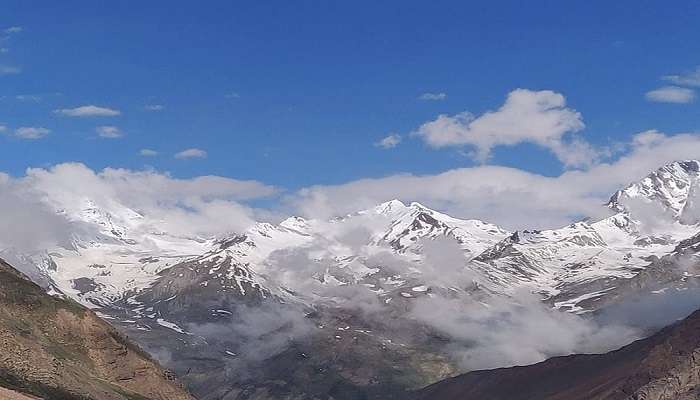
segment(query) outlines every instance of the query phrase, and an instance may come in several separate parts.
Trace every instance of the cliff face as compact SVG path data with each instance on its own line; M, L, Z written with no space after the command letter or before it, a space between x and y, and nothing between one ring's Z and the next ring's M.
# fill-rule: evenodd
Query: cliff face
M651 337L635 342L616 351L599 355L577 355L553 358L535 365L473 372L434 384L416 393L414 399L419 400L616 400L687 400L700 398L700 311L697 311L683 321L666 328Z
M191 396L179 385L171 374L163 369L145 353L117 333L113 328L90 311L72 302L49 296L6 263L0 259L0 350L0 386L20 392L49 399L116 400L152 399L157 400L192 400Z

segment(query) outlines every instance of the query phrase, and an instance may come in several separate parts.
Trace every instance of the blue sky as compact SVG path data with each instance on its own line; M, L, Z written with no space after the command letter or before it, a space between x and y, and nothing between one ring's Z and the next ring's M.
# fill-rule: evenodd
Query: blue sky
M410 134L442 114L453 116L466 110L477 116L502 106L513 89L550 90L565 96L567 107L581 113L586 128L573 133L595 148L612 148L651 128L670 133L698 131L699 103L691 98L695 88L660 79L669 75L689 76L699 65L700 2L685 1L675 3L634 1L605 2L505 1L473 2L249 2L209 1L91 2L87 1L39 2L5 0L0 20L2 34L0 67L21 69L0 74L0 124L6 128L0 140L1 170L19 176L27 167L42 167L75 160L98 170L108 166L135 169L154 168L182 178L210 174L261 181L291 191L314 184L338 184L367 177L380 177L398 173L431 174L484 163L469 156L474 147L468 144L432 148L422 137ZM547 147L524 140L514 145L494 145L487 164L509 166L548 176L559 176L567 167ZM685 91L686 99L675 103L651 101L645 93L671 84ZM55 112L92 105L120 111L118 116L71 117ZM48 136L30 141L16 136L20 127L49 129ZM399 134L403 139L395 148L385 149L374 144L390 134ZM189 148L206 151L206 158L177 159L173 155ZM98 127L115 127L124 136L117 139L99 138ZM146 158L138 153L145 148L159 153ZM145 106L162 105L164 110L150 112ZM426 92L444 99L421 100Z

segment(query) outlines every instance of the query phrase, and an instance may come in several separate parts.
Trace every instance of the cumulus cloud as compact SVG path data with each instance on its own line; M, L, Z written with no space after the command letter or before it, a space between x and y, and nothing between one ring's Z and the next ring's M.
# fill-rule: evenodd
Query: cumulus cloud
M190 148L177 153L173 156L177 159L183 159L202 158L206 158L207 156L207 152L201 149L195 148Z
M46 136L51 132L49 129L41 127L20 127L15 130L15 137L22 139L33 140L44 138Z
M22 69L19 67L7 65L0 64L0 76L5 75L13 75L18 74L22 72Z
M418 97L420 100L431 101L439 101L444 100L447 98L447 94L442 92L437 93L427 92L422 94Z
M93 105L87 105L74 108L64 109L60 109L54 110L54 113L59 115L71 117L106 117L117 116L122 113L118 110L105 107L101 107Z
M647 92L645 95L646 99L653 102L673 103L680 104L690 103L695 100L696 95L694 90L676 86L666 86Z
M381 140L375 143L375 146L378 147L385 149L389 149L393 148L397 146L401 143L402 139L401 135L395 134L391 134L381 139Z
M141 149L139 152L140 155L146 157L150 157L157 156L159 153L157 151L150 149Z
M559 227L584 217L603 217L610 211L603 205L614 192L632 182L642 178L663 164L678 160L697 158L700 153L700 134L682 134L670 136L652 130L636 135L626 147L626 151L614 161L599 163L586 170L572 170L553 177L536 174L517 169L497 166L483 166L455 169L434 175L399 174L381 178L363 179L339 185L307 187L287 197L288 203L303 215L323 217L343 215L396 198L406 201L418 201L434 208L445 211L456 217L482 219L511 229Z
M568 166L585 166L594 162L597 155L594 149L580 138L569 139L564 136L583 130L585 125L579 112L566 107L566 101L563 95L552 91L534 91L523 89L518 89L510 92L505 102L497 111L490 111L478 116L465 112L454 115L440 115L434 120L421 125L414 134L420 137L430 146L436 148L452 146L470 146L475 150L472 154L475 159L481 162L488 160L494 147L501 146L510 146L525 142L534 143L551 150ZM580 149L586 149L583 154Z
M685 86L693 86L700 87L700 65L693 70L685 73L669 75L663 76L662 79L670 82L676 85Z
M97 126L96 131L101 138L105 138L112 139L120 138L124 136L123 132L116 126Z

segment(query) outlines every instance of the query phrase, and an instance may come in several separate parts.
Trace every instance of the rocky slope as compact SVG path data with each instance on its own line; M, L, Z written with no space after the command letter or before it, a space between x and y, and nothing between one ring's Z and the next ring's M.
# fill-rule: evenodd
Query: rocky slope
M33 396L30 397L30 396L20 393L16 391L3 388L0 387L0 399L5 400L36 400L37 398Z
M0 386L48 399L113 400L156 399L163 400L192 399L169 372L163 369L146 354L123 337L117 331L94 314L75 303L47 295L40 287L31 282L5 262L0 259L0 368Z

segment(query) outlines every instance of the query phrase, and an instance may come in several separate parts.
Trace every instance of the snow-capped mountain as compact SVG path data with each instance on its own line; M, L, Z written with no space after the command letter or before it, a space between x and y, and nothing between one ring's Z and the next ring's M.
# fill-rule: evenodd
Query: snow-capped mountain
M190 237L163 232L158 222L115 202L83 199L78 206L51 203L77 227L70 246L58 247L39 254L12 256L36 267L36 276L47 280L47 286L97 310L148 348L158 348L178 356L169 356L176 370L185 373L198 364L201 371L184 378L197 388L230 381L230 374L241 374L242 358L250 362L249 348L261 348L260 336L275 349L267 356L281 358L281 365L298 364L312 372L333 356L340 366L333 367L333 381L356 388L417 386L460 371L444 352L448 340L438 326L427 325L415 311L429 299L475 303L480 307L514 299L522 292L537 293L548 307L577 314L597 312L632 293L659 293L686 288L697 273L679 259L696 261L700 172L698 160L671 163L612 195L608 205L612 215L597 221L580 221L558 229L510 231L484 221L458 219L416 203L394 200L329 221L291 217L277 224L258 223L243 232L214 238ZM268 365L259 371L242 375L236 383L248 382L256 390L268 390L281 372ZM309 381L301 375L283 386L290 394ZM268 329L261 333L247 325L251 318ZM335 355L340 347L348 352L341 363ZM350 353L365 354L360 363ZM380 360L371 349L379 349L384 356ZM372 379L386 373L380 385Z
M222 289L232 289L242 295L257 292L262 295L276 291L265 288L267 261L271 254L290 249L306 249L314 253L313 258L331 260L335 269L352 275L356 283L370 272L366 267L355 268L372 252L390 250L419 263L422 241L443 236L453 238L464 251L466 261L472 258L510 234L495 225L476 220L460 220L435 211L417 203L406 205L395 199L374 208L329 221L307 220L300 217L291 217L278 224L258 223L243 233L221 238L195 238L175 236L150 229L144 218L134 211L122 207L118 214L99 209L87 199L84 207L69 217L72 221L85 225L81 233L74 235L71 248L52 248L47 255L53 266L46 272L59 290L91 307L100 307L125 298L175 274L179 277L182 265L197 266L197 278L185 279L187 284L208 285L217 280ZM342 236L361 229L361 242L355 243Z
M474 257L493 245L494 241L507 236L508 232L495 225L478 220L465 220L457 219L430 209L416 202L411 203L408 207L396 199L378 206L372 211L391 220L389 227L373 238L372 244L378 245L387 244L399 252L418 250L417 246L422 239L433 239L440 236L452 237L461 245L467 258ZM359 214L364 215L371 213L366 211Z
M660 206L663 210L668 211L673 218L681 219L689 200L693 198L698 186L698 179L700 179L700 161L688 160L689 161L676 162L666 165L653 172L640 181L631 184L613 195L608 203L609 207L618 211L631 211L641 202Z
M700 171L699 161L683 161L667 165L614 194L607 206L616 213L599 221L582 221L554 230L509 232L495 225L477 220L461 220L430 209L418 203L407 204L393 200L364 211L327 221L291 217L278 224L258 223L245 232L222 238L181 237L157 230L154 223L128 207L113 203L102 209L90 199L84 199L79 207L55 207L82 228L74 237L71 248L50 249L43 257L25 257L21 261L39 264L37 276L46 276L54 288L91 307L102 307L117 303L138 303L135 296L149 296L154 301L168 299L184 291L228 293L237 298L283 298L287 301L312 301L323 297L322 290L310 288L310 281L325 288L355 284L371 287L380 298L393 295L408 298L446 284L427 271L422 249L426 241L442 238L454 239L463 253L462 268L473 273L473 282L486 291L506 296L523 288L539 293L563 310L585 312L593 309L583 306L613 290L617 280L632 278L640 272L652 257L660 257L672 251L679 242L698 233L697 223L688 217L695 214L694 200ZM279 257L303 252L309 265L308 276L296 273L292 280ZM404 263L400 271L385 264L378 255L384 252L394 254L391 263ZM646 223L649 209L661 210L652 224ZM303 288L294 281L304 281Z
M634 278L655 258L661 257L673 251L678 243L696 234L700 228L697 222L686 217L696 212L691 199L700 186L698 179L700 166L699 161L684 161L667 165L614 194L607 206L616 213L596 222L582 221L556 230L517 232L476 258L472 264L485 270L489 267L494 279L504 287L516 288L525 285L542 294L557 308L580 313L594 310L606 303L600 298L616 295L620 280Z

